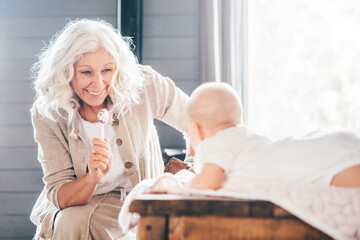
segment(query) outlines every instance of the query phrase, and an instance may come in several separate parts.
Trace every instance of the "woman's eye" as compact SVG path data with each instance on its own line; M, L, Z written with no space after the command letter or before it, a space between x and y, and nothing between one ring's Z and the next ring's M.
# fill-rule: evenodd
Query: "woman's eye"
M81 73L85 75L90 75L91 73L91 71L82 71Z
M107 72L109 72L113 70L111 69L105 69L102 71Z

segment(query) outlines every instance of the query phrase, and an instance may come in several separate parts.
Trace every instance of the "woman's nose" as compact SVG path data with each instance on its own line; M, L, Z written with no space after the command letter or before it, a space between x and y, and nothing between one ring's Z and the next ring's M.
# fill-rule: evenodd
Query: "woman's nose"
M93 84L97 86L102 86L103 84L103 77L101 73L97 73L94 75Z

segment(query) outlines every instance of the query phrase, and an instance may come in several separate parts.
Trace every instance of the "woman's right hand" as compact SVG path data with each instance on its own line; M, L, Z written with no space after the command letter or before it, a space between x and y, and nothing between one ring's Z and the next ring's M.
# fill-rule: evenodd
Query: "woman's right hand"
M109 143L109 139L105 137L105 141L100 139L101 138L93 138L92 142L93 146L90 152L88 160L88 167L90 176L92 180L96 183L100 182L103 177L108 173L112 165L112 153L110 149Z

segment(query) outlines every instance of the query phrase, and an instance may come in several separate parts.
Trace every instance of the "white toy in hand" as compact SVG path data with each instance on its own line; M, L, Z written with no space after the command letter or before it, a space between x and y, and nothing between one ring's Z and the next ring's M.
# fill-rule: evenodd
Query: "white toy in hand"
M108 122L109 118L109 112L105 109L101 109L98 114L98 121L102 124L101 131L101 138L103 141L104 137L104 125Z

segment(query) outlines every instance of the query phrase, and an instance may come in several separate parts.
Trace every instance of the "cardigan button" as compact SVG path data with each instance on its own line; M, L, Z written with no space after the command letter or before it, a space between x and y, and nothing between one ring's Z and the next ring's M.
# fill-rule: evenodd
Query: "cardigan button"
M126 162L125 164L125 168L129 169L130 168L134 165L130 162Z
M119 125L119 120L117 119L115 119L112 124L112 125L117 126Z
M122 140L119 138L117 140L116 138L116 143L119 147L122 143Z

